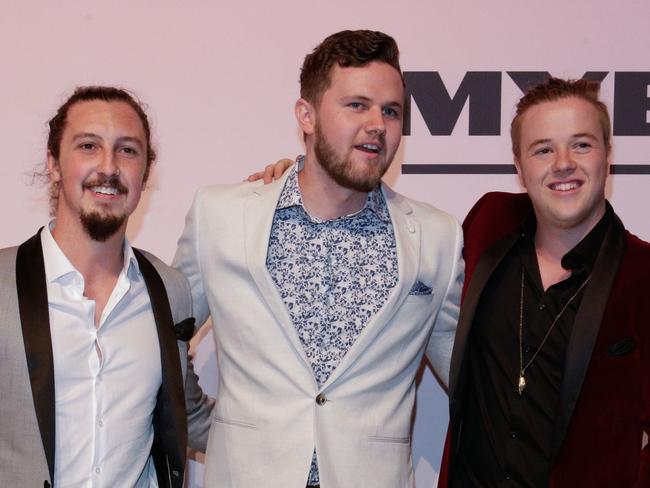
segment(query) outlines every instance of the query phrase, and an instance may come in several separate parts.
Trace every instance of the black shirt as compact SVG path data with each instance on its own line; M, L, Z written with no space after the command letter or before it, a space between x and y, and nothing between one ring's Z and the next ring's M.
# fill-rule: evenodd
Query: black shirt
M602 242L612 219L613 209L608 205L605 215L586 237L562 258L562 267L570 271L572 276L543 290L534 243L535 220L533 216L522 224L520 237L492 275L483 292L476 310L466 352L469 368L459 450L452 478L454 487L492 487L503 486L548 487L552 435L563 376L566 352L574 321L584 289L580 287L590 275ZM547 332L568 301L572 300L561 314L543 346L525 373L527 385L521 396L517 391L520 367L520 306L522 269L524 274L522 336L523 366L527 364L541 345Z

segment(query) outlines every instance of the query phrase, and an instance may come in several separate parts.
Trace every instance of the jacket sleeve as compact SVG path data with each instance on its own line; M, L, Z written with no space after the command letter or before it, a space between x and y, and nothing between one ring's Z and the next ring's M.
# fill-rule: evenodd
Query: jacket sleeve
M649 377L650 373L650 334L646 334L645 344L645 348L643 352L643 361L645 374L644 389L645 387L644 398L644 406L642 410L642 416L641 420L642 430L642 448L640 456L638 481L636 486L641 487L646 487L650 486L650 381Z
M209 315L209 310L203 280L201 265L200 247L201 229L201 189L195 196L193 203L186 217L184 230L179 239L175 256L173 260L172 266L181 272L187 279L190 285L192 298L193 310L197 325L202 325L207 319Z
M178 345L181 362L186 365L184 388L188 436L188 447L201 452L205 452L211 423L212 413L216 400L205 394L199 384L199 378L194 369L192 358L189 352L189 343L179 339ZM182 274L178 274L179 278L175 288L180 290L177 295L173 297L176 311L180 311L178 317L192 317L195 313L196 308L193 290L188 281ZM184 251L187 255L187 263L198 263L196 258L190 257L189 252L193 247L187 247ZM206 320L201 316L196 323L200 325ZM193 266L198 269L198 264L187 264ZM195 287L201 290L202 287Z
M205 452L207 444L208 436L211 425L212 413L215 403L215 399L210 397L203 392L198 382L198 375L195 373L192 362L190 357L188 357L186 378L185 383L185 402L187 418L188 436L188 447L201 452Z
M464 277L464 263L462 255L463 241L461 228L456 221L453 252L449 257L453 262L448 282L434 325L427 347L426 354L436 374L445 387L448 388L450 363L460 308L460 300Z

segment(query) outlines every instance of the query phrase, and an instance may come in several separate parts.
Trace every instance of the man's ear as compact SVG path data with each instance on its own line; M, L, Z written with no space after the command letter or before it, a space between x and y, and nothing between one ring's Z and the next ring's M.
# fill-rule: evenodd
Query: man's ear
M607 175L609 175L610 174L611 166L613 158L613 148L610 142L607 147L606 161L607 167Z
M47 167L49 176L51 181L58 182L61 180L61 175L59 163L48 149L47 156Z
M294 112L298 123L305 136L312 135L315 131L315 110L312 104L303 98L301 98L296 101Z
M525 185L524 180L522 175L521 162L518 156L514 155L513 156L513 160L516 170L518 177L519 182L522 187L526 189Z

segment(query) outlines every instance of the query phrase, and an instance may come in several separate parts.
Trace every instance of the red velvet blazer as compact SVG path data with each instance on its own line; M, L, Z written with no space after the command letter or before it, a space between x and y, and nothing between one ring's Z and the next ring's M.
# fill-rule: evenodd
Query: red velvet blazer
M604 240L576 317L567 352L566 365L553 435L550 482L552 488L597 487L650 487L650 447L647 442L650 431L650 245L627 232L616 216ZM520 223L533 209L527 194L490 193L480 199L469 213L464 223L466 272L464 295L452 357L450 376L450 422L441 469L439 487L447 487L462 424L464 391L467 373L465 365L465 346L482 291L492 273L516 240Z

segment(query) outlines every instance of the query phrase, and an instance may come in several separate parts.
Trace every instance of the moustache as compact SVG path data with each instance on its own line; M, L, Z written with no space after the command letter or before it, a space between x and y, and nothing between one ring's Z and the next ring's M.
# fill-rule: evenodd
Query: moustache
M102 186L109 187L114 189L120 194L126 194L129 190L119 181L119 176L115 175L108 176L100 175L86 181L82 185L84 189L89 189L93 187Z

